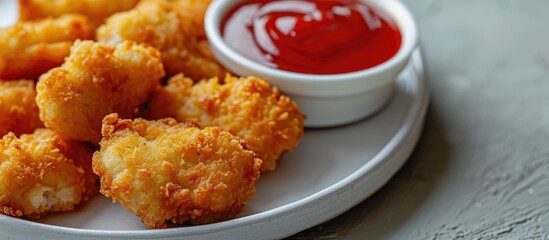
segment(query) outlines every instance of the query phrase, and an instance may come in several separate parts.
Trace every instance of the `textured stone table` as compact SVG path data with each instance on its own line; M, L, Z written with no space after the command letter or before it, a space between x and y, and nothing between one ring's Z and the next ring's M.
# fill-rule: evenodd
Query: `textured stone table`
M416 150L407 163L388 184L373 196L344 214L328 222L295 235L290 239L549 239L549 1L543 0L402 0L415 15L421 29L421 40L428 66L428 75L432 85L432 99L423 135Z

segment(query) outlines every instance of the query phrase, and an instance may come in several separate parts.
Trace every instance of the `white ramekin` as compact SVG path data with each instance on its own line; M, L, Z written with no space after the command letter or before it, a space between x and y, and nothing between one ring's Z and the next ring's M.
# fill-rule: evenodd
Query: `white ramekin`
M229 71L242 76L255 76L267 80L296 102L307 117L305 127L334 127L354 122L372 115L383 107L391 97L395 79L408 62L412 52L416 47L418 40L417 27L412 15L404 5L397 0L363 0L392 19L398 27L402 35L402 41L401 48L394 57L375 67L351 73L322 75L295 73L268 67L244 57L227 45L222 37L221 26L224 18L233 7L246 0L214 0L208 8L205 18L205 30L214 55Z

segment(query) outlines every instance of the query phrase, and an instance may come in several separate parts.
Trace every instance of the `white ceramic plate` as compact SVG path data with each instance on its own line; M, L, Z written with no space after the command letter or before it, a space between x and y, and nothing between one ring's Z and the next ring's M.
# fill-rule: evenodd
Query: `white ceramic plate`
M0 215L0 238L7 239L157 239L269 239L286 237L330 219L349 209L369 196L383 185L400 167L410 155L420 135L429 97L428 85L424 77L421 53L416 49L411 61L398 78L395 96L387 107L373 117L355 124L339 128L316 130L307 130L304 139L296 150L285 155L276 171L264 174L256 186L257 194L249 203L245 211L233 220L209 225L155 230L146 230L139 219L118 204L113 204L106 198L100 195L94 198L79 211L67 213L52 214L36 222L22 220ZM11 23L15 6L11 1L0 0L0 27Z

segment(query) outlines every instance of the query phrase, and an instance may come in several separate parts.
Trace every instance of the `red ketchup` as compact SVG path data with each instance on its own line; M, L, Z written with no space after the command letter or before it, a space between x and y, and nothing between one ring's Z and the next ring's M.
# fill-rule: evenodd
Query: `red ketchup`
M270 67L297 73L318 74L336 74L353 72L370 68L387 61L397 53L401 45L401 34L393 22L382 14L360 0L248 0L236 6L225 18L222 29L223 38L233 49L250 59Z

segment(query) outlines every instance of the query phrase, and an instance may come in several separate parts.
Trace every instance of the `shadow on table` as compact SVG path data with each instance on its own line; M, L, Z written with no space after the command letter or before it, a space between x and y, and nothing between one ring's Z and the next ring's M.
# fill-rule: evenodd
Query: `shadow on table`
M325 223L306 230L287 239L338 239L343 237L369 239L390 238L391 233L400 228L408 221L419 221L418 216L413 215L422 205L435 188L443 175L448 164L451 149L448 143L445 129L435 106L431 106L426 119L424 131L416 148L407 162L399 171L383 188L366 200L343 214Z

